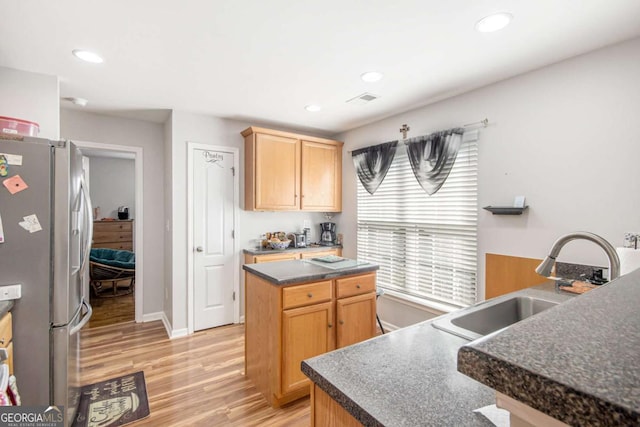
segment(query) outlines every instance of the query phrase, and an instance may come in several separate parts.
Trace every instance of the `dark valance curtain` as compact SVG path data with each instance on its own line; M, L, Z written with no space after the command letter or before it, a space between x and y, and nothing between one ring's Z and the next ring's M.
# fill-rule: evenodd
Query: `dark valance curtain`
M460 128L455 128L449 130L433 133L429 135L412 138L407 141L407 153L415 176L418 182L421 186L429 195L433 195L441 188L448 176L455 162L462 140L464 129Z
M359 179L366 190L373 195L384 179L388 171L396 152L398 141L393 141L352 151L352 157Z

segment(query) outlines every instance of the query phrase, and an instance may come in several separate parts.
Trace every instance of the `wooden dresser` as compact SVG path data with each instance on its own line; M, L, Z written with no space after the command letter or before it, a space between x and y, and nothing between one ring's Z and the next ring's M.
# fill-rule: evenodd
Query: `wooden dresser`
M113 221L94 221L93 243L92 248L108 248L112 249L133 251L133 220L115 220Z

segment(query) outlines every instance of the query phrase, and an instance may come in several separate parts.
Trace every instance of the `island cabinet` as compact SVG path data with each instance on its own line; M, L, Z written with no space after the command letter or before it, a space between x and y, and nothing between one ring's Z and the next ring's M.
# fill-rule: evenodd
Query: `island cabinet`
M342 190L342 142L338 141L255 127L251 127L242 132L245 140L245 210L292 211L301 210L305 211L336 212L341 211Z
M371 272L332 279L285 285L277 285L248 272L245 277L246 288L245 343L246 374L274 408L310 394L310 382L300 369L303 360L376 336L375 321L375 272Z

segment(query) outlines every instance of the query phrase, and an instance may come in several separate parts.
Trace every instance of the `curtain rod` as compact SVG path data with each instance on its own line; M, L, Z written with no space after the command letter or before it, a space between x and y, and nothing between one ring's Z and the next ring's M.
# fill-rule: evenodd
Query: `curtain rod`
M476 122L470 123L463 125L463 127L474 127L472 126L484 127L484 128L488 127L489 122L488 117L484 119ZM402 124L401 129L400 127L399 132L403 134L403 140L407 140L407 133L410 129L410 127L406 124ZM352 151L347 151L348 154L352 154Z

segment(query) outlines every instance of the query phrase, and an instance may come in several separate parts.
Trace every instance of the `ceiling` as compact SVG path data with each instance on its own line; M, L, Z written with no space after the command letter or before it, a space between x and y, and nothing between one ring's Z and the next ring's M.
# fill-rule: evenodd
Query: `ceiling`
M82 97L90 101L84 110L163 121L171 108L258 123L286 126L332 134L353 128L617 42L640 36L640 1L636 0L322 0L185 0L181 1L157 0L56 0L0 0L3 20L0 30L0 66L59 76L61 97ZM509 27L494 33L477 33L473 27L480 18L497 11L509 11L515 18ZM77 48L95 51L106 60L102 65L81 62L70 53ZM381 97L365 105L354 105L344 102L367 91ZM359 76L370 69L382 72L385 78L376 83L364 83ZM303 108L308 104L321 104L322 110L312 114ZM62 108L78 108L65 101L61 101Z

